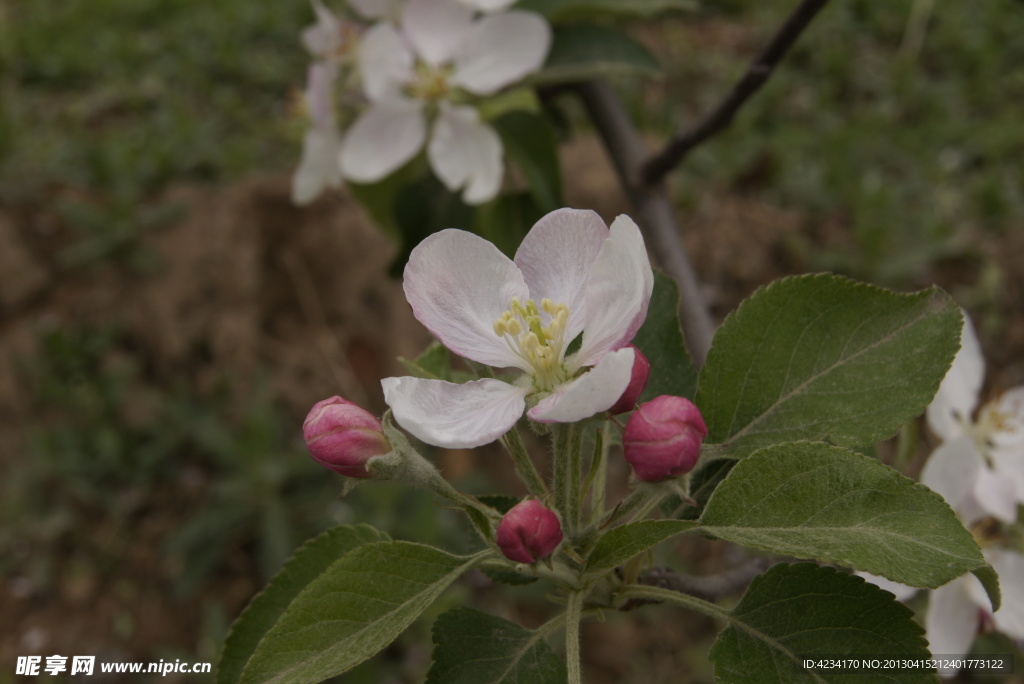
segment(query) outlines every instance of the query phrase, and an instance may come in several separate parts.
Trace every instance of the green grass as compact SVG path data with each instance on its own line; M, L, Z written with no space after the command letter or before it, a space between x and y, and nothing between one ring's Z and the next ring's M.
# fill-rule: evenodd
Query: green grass
M292 87L302 86L306 58L297 35L311 17L307 2L226 0L214 3L191 0L94 0L87 3L40 0L16 4L6 14L0 68L3 75L0 117L0 184L8 196L54 185L66 185L139 198L175 180L217 180L287 164L296 151L282 133Z

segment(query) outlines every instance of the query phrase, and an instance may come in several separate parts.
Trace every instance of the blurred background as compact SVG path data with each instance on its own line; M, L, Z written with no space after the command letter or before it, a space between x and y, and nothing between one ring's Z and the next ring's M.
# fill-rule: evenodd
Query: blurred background
M96 656L103 661L215 661L230 622L300 542L336 523L368 521L394 536L461 549L470 534L457 517L437 510L430 498L389 486L362 487L340 499L340 480L308 459L301 441L301 422L312 403L336 393L381 413L380 377L403 373L397 356L414 357L430 340L408 311L399 282L386 276L396 248L343 191L300 210L289 203L290 183L304 125L297 105L308 59L297 37L313 15L305 0L32 0L0 0L0 562L0 683L13 681L16 656L35 653ZM684 236L719 318L762 283L790 274L827 269L904 291L938 283L973 315L987 356L990 392L1024 383L1024 3L1014 0L960 3L938 0L832 0L731 128L697 149L670 179ZM699 120L732 86L796 3L719 0L631 29L663 61L664 79L614 83L652 143ZM705 651L713 639L712 623L659 608L584 626L590 682L711 682ZM483 577L469 576L391 649L344 677L345 682L420 682L429 663L429 618L466 599L531 626L543 615L543 589L496 590ZM570 206L597 209L607 220L629 209L602 150L582 116L563 146L562 166ZM473 493L508 491L507 464L486 450L436 453L447 477ZM701 573L730 552L690 540L673 551L676 566Z

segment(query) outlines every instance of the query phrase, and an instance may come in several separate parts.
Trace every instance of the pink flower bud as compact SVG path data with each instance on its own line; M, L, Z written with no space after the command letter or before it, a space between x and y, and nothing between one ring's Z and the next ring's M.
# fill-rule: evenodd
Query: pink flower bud
M303 425L303 435L311 457L322 465L343 475L354 478L367 478L371 477L364 464L371 458L389 453L391 449L384 435L381 422L374 416L357 405L337 396L319 402L310 410Z
M703 440L707 434L707 428L698 408L690 401L682 397L663 395L641 405L630 417L624 430L623 441L625 456L639 479L650 482L655 482L678 476L688 472L696 465Z
M630 382L619 399L608 411L613 414L619 414L633 410L640 395L646 386L650 372L650 362L641 352L638 348L633 345L628 346L634 350L634 360L631 372Z
M549 556L564 538L557 515L536 499L530 499L522 502L511 508L504 516L497 527L496 542L504 555L511 560L523 563L531 563Z

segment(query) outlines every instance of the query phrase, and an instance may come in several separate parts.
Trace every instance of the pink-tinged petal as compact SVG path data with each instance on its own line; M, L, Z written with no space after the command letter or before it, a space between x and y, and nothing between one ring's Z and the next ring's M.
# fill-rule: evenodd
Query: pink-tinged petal
M455 0L409 0L402 15L402 31L420 58L427 63L436 66L452 61L466 40L473 25L473 10Z
M550 26L541 16L530 12L513 11L484 17L474 24L468 34L455 61L455 70L452 76L452 83L478 95L489 95L539 69L546 59L552 38Z
M512 351L507 342L494 332L494 323L508 308L513 296L525 301L530 294L517 267L490 242L471 233L454 229L447 229L427 237L412 252L404 272L403 287L415 317L450 350L469 359L495 367L516 367L528 372L532 367Z
M607 353L628 344L639 329L645 317L653 288L653 274L640 230L632 220L625 216L620 216L612 224L609 237L605 240L588 276L585 294L582 344L574 362L576 367L594 365Z
M529 390L494 379L486 378L461 384L409 377L391 377L382 380L385 401L391 407L395 419L400 426L427 444L448 448L472 448L492 442L507 432L522 415L525 408L525 397Z
M460 0L463 4L483 12L494 12L505 9L516 2L516 0Z
M397 20L401 4L399 0L347 0L359 15L367 19L384 19Z
M1012 524L1017 519L1017 501L1015 483L1003 477L986 466L982 466L979 470L970 494L978 505L981 514L963 515L964 524L969 525L982 517L991 516L1004 522Z
M962 435L954 439L943 443L932 452L922 471L920 482L942 496L954 510L959 511L982 467L981 459L970 436Z
M333 62L315 62L308 68L307 79L307 85L304 94L305 103L314 126L325 130L333 128L335 120L334 103L334 86L338 71L338 65Z
M993 464L994 475L1012 485L1014 501L1018 503L1024 503L1024 449L992 448L989 453Z
M999 576L1002 601L1000 609L993 616L996 628L1000 631L1017 640L1024 639L1024 555L1010 550L993 548L985 551L986 558ZM970 575L973 581L969 586L972 598L976 604L984 609L991 610L989 600L980 582Z
M570 309L564 339L567 344L583 331L585 287L590 268L596 260L602 245L610 233L600 216L592 211L565 208L553 211L540 219L525 237L515 255L515 263L522 272L530 291L530 296L539 303L542 298L549 298L557 304L564 304Z
M949 439L963 432L963 425L971 420L973 412L977 404L979 392L984 379L984 360L979 342L967 312L963 312L963 325L961 335L961 347L926 413L928 423L934 433L943 439Z
M899 583L883 577L863 572L857 572L856 574L862 577L867 581L890 593L894 594L895 598L900 601L905 601L915 595L920 589Z
M344 177L356 182L371 183L381 180L410 160L422 148L426 135L426 123L419 103L402 100L394 100L376 104L361 115L344 136L339 157L340 165Z
M310 203L326 189L340 187L342 179L338 161L338 152L340 144L340 135L333 129L312 128L305 133L301 160L293 178L292 189L292 201L299 206Z
M933 655L965 656L969 652L978 628L979 608L970 595L967 578L960 577L941 587L932 591L925 623L930 650ZM956 669L939 670L939 675L946 677L955 675Z
M624 348L605 356L599 364L581 376L570 382L558 387L548 396L528 411L527 415L533 420L544 423L569 423L579 421L606 410L613 406L628 386L631 378L634 352L632 348Z
M402 36L392 24L384 22L371 27L365 34L359 47L359 68L365 95L373 102L377 102L397 98L403 86L413 79L414 56Z
M462 197L467 204L476 205L492 199L499 192L503 175L502 156L503 149L500 138L490 126L480 121L477 110L468 106L454 106L443 101L428 146L428 156L432 168L448 189L454 191L464 189Z

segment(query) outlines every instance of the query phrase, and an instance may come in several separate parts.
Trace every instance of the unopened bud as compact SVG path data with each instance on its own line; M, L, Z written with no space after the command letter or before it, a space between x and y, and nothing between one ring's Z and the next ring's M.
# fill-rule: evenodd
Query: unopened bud
M628 346L634 350L634 358L630 381L620 398L608 411L613 414L619 414L633 410L648 381L650 370L650 361L633 345Z
M623 436L624 454L639 479L650 482L660 481L687 473L696 465L703 440L707 434L707 428L698 408L690 401L682 397L663 395L641 405L630 417L626 425Z
M335 396L319 402L313 406L306 418L303 427L304 438L311 457L322 465L345 476L355 478L371 478L365 464L372 458L387 454L392 450L384 435L381 421L359 406L340 397Z
M497 527L496 542L504 555L511 560L522 563L532 563L549 556L562 541L563 535L557 515L536 499L530 499L513 506L504 516Z

